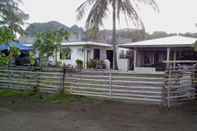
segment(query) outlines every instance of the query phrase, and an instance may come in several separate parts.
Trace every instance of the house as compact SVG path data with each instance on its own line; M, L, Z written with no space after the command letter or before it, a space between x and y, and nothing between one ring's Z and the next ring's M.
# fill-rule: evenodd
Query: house
M102 60L108 59L110 61L111 67L112 69L113 61L113 51L112 46L111 44L103 43L88 41L82 41L80 42L67 42L62 44L62 48L69 48L70 50L70 55L67 55L67 58L61 58L61 52L61 50L59 54L58 61L60 61L66 65L69 65L76 66L76 61L77 59L82 60L84 65L82 66L85 68L87 68L87 64L91 59ZM122 58L118 58L118 64L120 68L120 69L124 70L126 68L125 65L127 65L127 60L128 59ZM119 48L118 50L118 54L119 54L123 51L121 50L126 50L128 49L123 49ZM126 64L124 64L125 62Z
M69 65L76 66L76 60L78 59L82 61L83 61L84 67L85 68L87 68L87 64L91 59L95 59L100 60L109 59L111 63L112 61L113 63L113 58L112 45L103 43L93 42L89 41L85 42L81 41L82 42L67 42L62 44L62 48L69 48L70 50L70 54L67 58L63 58L59 57L58 60L59 61L63 62L64 64ZM59 55L60 57L61 55L61 51Z
M193 46L194 43L197 39L197 38L186 37L182 36L171 36L167 37L156 39L142 41L138 42L130 43L119 45L121 47L130 49L133 53L132 59L131 57L132 63L130 66L133 66L134 71L141 72L149 72L162 71L169 67L174 67L174 68L179 64L192 64L197 63L197 53L194 51Z

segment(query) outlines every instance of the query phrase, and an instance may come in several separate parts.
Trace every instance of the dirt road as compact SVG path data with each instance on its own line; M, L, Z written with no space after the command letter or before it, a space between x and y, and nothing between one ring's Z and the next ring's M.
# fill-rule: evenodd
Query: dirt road
M69 105L59 104L33 103L29 102L25 100L16 100L14 101L7 98L0 98L0 131L197 131L197 104L187 105L183 107L179 107L168 110L164 108L158 106L150 105L139 105L126 103L116 102L103 101L82 103L76 102Z

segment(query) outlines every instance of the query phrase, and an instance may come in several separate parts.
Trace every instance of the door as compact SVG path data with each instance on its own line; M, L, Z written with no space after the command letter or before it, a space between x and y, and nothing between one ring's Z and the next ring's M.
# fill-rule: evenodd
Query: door
M110 66L112 69L113 65L113 51L111 50L107 50L106 53L106 57L110 62Z
M96 60L100 60L100 49L94 49L94 59Z

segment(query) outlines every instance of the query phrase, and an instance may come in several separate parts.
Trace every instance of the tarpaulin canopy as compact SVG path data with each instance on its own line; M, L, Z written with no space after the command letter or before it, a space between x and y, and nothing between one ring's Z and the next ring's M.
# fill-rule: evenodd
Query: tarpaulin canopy
M23 51L31 51L32 49L32 47L31 46L27 46L27 44L26 43L16 42L11 42L7 44L0 45L0 51L7 50L11 49L9 48L11 47L15 47Z

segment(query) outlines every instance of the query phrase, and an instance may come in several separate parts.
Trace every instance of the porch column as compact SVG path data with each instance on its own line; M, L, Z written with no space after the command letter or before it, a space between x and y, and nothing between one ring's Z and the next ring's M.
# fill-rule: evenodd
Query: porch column
M83 55L84 59L84 68L87 69L87 48L84 48L84 57Z
M177 68L176 67L176 50L174 50L173 55L173 69Z
M134 57L133 62L134 69L135 71L137 60L137 52L135 48L133 52L134 53Z
M170 60L170 50L172 49L168 48L167 49L167 56L166 65L166 69L168 69L170 65L170 62L169 64Z

